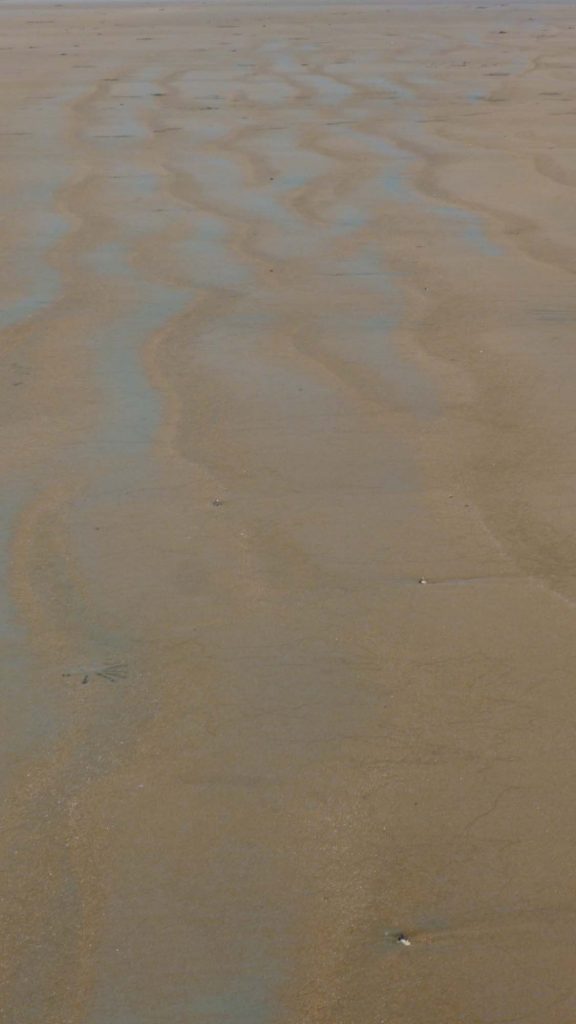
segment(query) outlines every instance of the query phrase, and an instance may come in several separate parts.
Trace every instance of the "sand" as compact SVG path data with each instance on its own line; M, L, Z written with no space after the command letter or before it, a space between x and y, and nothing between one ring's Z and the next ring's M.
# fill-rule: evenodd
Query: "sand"
M576 400L576 205L576 17L569 6L243 6L217 3L193 6L5 6L0 12L1 137L0 630L2 640L1 1021L19 1024L568 1024L574 1022L576 694Z

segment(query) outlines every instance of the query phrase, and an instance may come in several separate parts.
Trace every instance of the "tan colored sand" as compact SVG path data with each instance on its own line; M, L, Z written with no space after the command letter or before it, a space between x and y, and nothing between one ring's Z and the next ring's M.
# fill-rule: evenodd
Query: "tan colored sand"
M3 645L2 1020L14 1024L569 1024L574 1020L576 696L576 400L576 140L575 18L569 7L292 8L197 6L4 9L0 14L2 295L0 629Z

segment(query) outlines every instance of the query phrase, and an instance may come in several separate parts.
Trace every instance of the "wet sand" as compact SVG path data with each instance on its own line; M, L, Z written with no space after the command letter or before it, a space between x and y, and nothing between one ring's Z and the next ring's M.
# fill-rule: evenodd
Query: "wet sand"
M1 12L1 132L0 631L2 644L1 1021L24 1024L570 1024L575 1018L576 537L575 532L576 17L568 6L336 8L213 4L204 6L5 7Z

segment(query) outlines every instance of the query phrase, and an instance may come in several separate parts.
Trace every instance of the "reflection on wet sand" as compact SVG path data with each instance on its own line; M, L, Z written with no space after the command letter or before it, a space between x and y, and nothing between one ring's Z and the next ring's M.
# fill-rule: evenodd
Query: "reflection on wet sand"
M267 7L215 5L6 8L1 11L3 89L0 97L2 269L0 631L3 647L2 998L5 1020L33 1024L453 1024L507 1021L567 1024L573 1014L574 877L573 750L574 586L574 190L572 18L562 6Z

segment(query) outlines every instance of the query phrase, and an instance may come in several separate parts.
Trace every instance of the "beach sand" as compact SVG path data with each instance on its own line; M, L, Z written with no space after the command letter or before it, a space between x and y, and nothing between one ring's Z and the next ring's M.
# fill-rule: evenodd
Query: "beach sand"
M576 14L567 6L245 6L216 3L194 6L5 6L0 12L1 377L0 382L0 633L2 644L1 1019L11 1024L567 1024L575 1020L574 955L576 936L576 692L576 287Z

